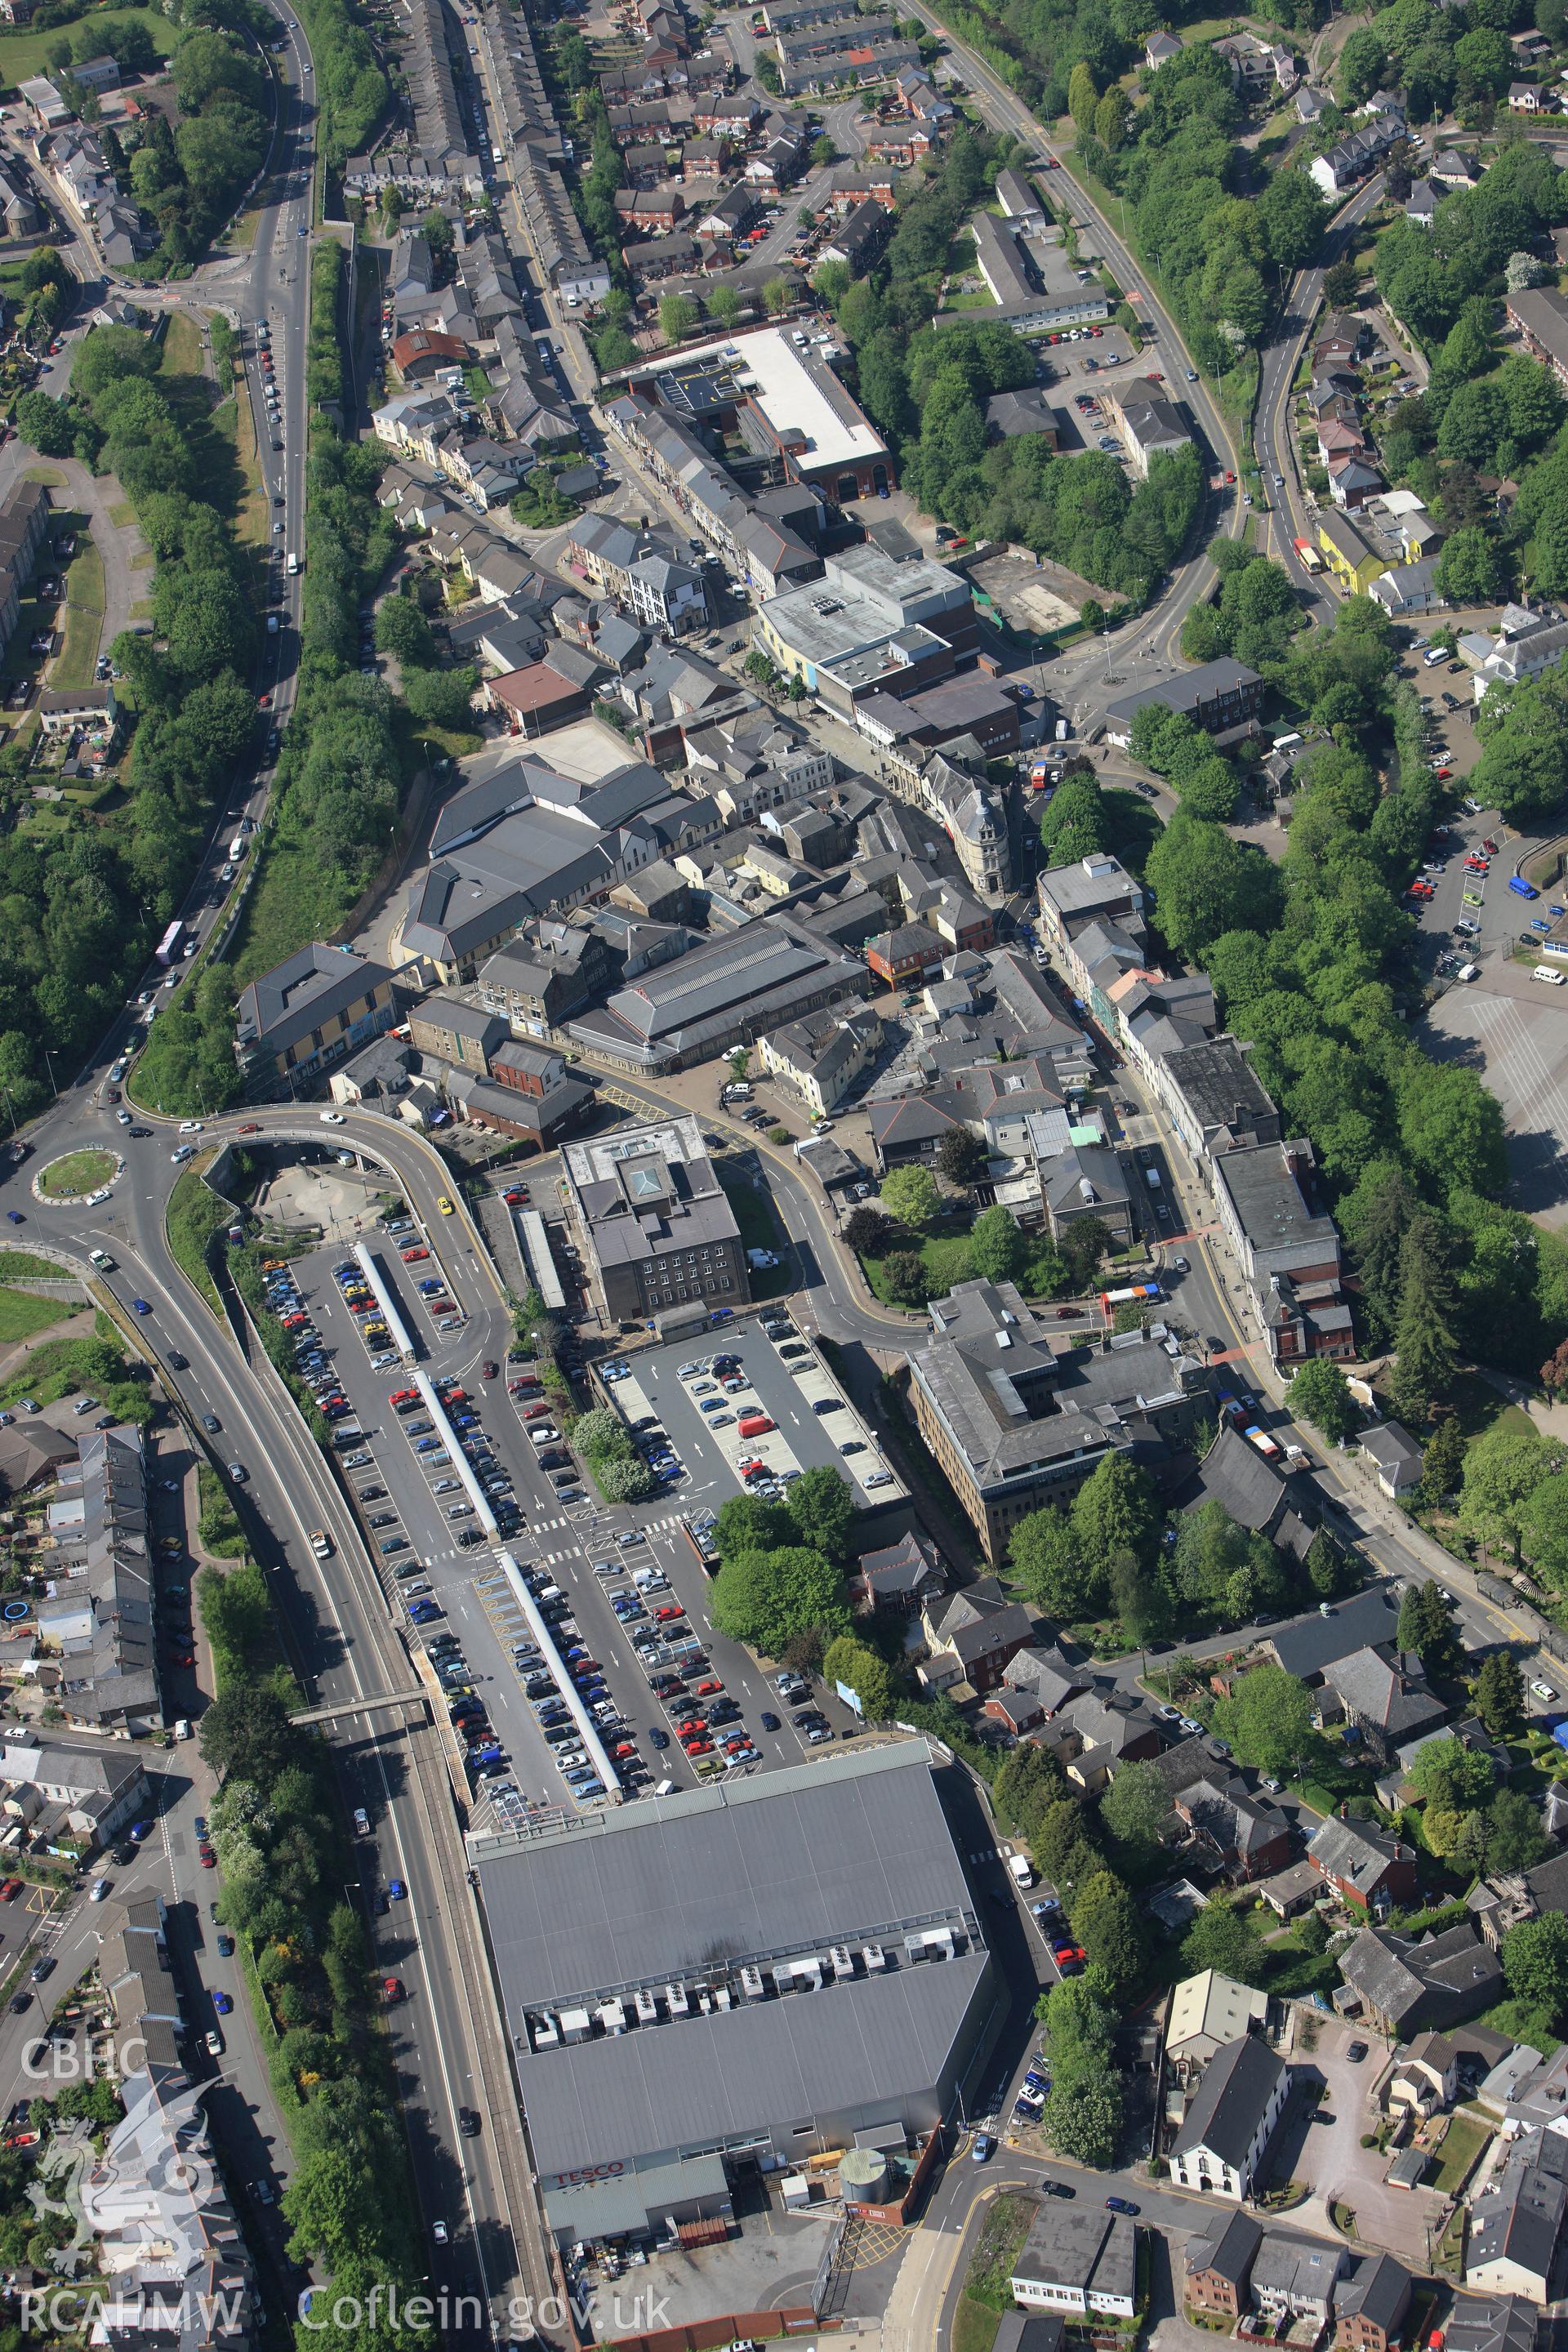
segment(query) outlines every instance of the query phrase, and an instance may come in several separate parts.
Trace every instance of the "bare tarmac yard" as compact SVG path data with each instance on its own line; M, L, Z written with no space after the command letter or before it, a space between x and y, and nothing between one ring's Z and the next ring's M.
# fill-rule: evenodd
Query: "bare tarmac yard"
M1501 1106L1508 1136L1512 1204L1552 1225L1568 1224L1568 1157L1562 1140L1568 1133L1568 987L1558 990L1532 981L1529 965L1513 963L1505 949L1484 963L1477 982L1450 989L1432 1009L1419 1033L1419 1043L1436 1060L1462 1061L1479 1072Z

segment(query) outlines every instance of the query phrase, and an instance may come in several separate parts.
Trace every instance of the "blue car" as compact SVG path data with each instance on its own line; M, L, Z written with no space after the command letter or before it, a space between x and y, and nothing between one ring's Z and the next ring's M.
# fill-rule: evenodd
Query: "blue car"
M231 1996L222 1990L215 1991L213 1998L215 2009L219 2015L226 2015L232 2012L234 2005Z
M388 1894L393 1900L406 1900L406 1886L400 1879L395 1878L389 1882Z
M146 1317L151 1315L153 1311L150 1302L141 1298L136 1298L132 1301L133 1310L139 1317ZM9 1213L15 1222L22 1221L14 1211Z

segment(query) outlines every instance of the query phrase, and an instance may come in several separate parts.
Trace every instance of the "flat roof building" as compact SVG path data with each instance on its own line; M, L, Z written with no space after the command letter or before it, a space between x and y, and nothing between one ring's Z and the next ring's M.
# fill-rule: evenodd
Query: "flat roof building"
M753 632L756 644L780 669L847 715L856 702L879 693L905 697L952 670L952 656L971 650L978 643L978 626L968 581L944 565L928 560L900 562L864 544L826 560L822 579L765 601L757 610Z
M1138 1334L1122 1334L1098 1350L1055 1346L1056 1327L1033 1313L1013 1284L976 1280L959 1284L946 1298L930 1303L932 1340L909 1356L917 1424L972 1522L990 1559L998 1557L1019 1519L1047 1503L1065 1507L1106 1454L1139 1440L1185 1434L1191 1428L1199 1376L1196 1365Z
M1047 333L1109 317L1110 302L1095 271L1080 274L1060 246L1019 236L1011 223L983 210L973 214L970 225L974 238L977 266L997 308L985 313L986 323L1004 325L1023 335ZM953 311L937 319L937 325L972 319L968 311Z
M831 2148L889 2145L934 2129L973 2053L993 2004L992 1964L934 1783L931 1748L912 1739L618 1808L555 1827L469 1839L549 2227L559 2242L664 2228L664 2222L723 2210L745 2176Z
M711 1168L697 1118L688 1116L569 1146L563 1156L563 1184L569 1219L583 1242L591 1281L608 1316L621 1322L645 1321L663 1312L704 1300L734 1307L750 1298L746 1263L733 1211Z

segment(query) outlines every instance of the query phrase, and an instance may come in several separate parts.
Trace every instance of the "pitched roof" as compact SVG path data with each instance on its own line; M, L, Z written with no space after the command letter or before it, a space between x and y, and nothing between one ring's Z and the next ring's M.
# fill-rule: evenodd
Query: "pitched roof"
M1263 2237L1262 2228L1253 2217L1236 2208L1223 2215L1215 2213L1205 2234L1190 2237L1185 2251L1185 2264L1188 2276L1203 2272L1213 2273L1239 2287L1245 2284Z
M1258 2037L1247 2034L1223 2047L1211 2062L1186 2114L1171 2152L1179 2156L1205 2148L1235 2170L1245 2165L1268 2105L1286 2071L1281 2058Z
M1371 1893L1381 1882L1388 1869L1399 1860L1414 1861L1413 1850L1396 1838L1367 1823L1332 1817L1324 1821L1308 1845L1308 1856L1326 1874L1347 1882L1363 1895Z

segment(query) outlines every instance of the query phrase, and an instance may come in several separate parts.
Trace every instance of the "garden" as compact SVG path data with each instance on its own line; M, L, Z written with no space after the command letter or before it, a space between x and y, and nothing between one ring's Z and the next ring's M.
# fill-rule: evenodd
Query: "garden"
M943 1137L933 1169L917 1163L892 1169L882 1178L878 1200L853 1210L844 1223L844 1239L858 1256L875 1297L890 1306L917 1308L971 1277L1014 1282L1027 1298L1049 1298L1080 1293L1089 1286L1113 1245L1113 1234L1098 1216L1077 1220L1055 1241L1047 1234L1026 1234L1005 1205L973 1211L967 1188L984 1172L985 1150L966 1129L955 1129Z

